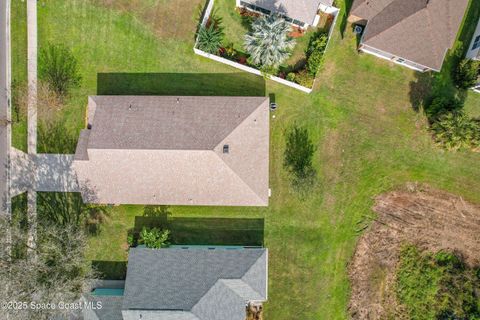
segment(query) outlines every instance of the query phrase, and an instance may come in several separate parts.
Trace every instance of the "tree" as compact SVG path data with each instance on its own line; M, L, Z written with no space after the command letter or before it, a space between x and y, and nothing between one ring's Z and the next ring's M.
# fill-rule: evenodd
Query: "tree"
M87 263L84 254L87 243L86 237L82 230L73 226L57 226L53 224L39 224L37 243L35 250L35 258L29 257L20 257L12 254L9 250L4 250L11 244L26 246L24 229L4 218L0 218L0 229L10 231L9 238L5 232L0 233L0 295L4 301L10 301L44 303L57 303L61 301L67 303L72 303L78 300L83 293L87 292L90 286L90 279L95 278L95 273ZM66 310L44 310L40 311L29 308L2 310L2 312L7 312L9 320L32 319L48 320L60 315L67 316L70 311Z
M245 36L245 49L250 55L250 59L253 64L263 67L277 67L290 56L292 50L295 45L294 39L289 36L291 29L290 25L282 18L276 15L270 15L261 17L254 21L252 25L252 31Z
M431 128L438 143L448 150L473 149L480 148L480 125L478 121L470 118L462 112L450 112L445 114L444 114L434 123L433 123Z
M314 184L314 180L316 173L312 165L312 159L315 151L315 147L309 137L308 131L306 128L302 128L295 125L286 132L286 147L284 157L284 166L293 176L292 184L295 190L300 192L307 191Z
M39 56L39 78L49 84L51 88L61 96L65 96L68 92L70 88L78 86L81 80L81 77L78 70L78 64L77 60L70 49L69 49L63 45L56 45L48 44L47 47L41 50Z
M224 33L217 23L212 23L208 26L201 26L197 34L197 48L208 53L214 54L218 53L223 41Z
M158 249L167 247L169 246L168 239L170 234L170 230L162 230L155 228L148 229L144 226L140 234L139 244L144 244L148 248Z
M474 86L478 82L478 78L480 74L480 62L468 59L463 59L458 65L454 71L453 78L456 86L461 89L468 89Z

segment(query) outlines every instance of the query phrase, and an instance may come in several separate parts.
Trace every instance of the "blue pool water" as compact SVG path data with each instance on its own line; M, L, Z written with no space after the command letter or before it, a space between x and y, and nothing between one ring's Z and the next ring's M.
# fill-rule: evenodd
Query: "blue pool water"
M91 293L95 296L123 296L124 294L124 289L122 288L97 288Z

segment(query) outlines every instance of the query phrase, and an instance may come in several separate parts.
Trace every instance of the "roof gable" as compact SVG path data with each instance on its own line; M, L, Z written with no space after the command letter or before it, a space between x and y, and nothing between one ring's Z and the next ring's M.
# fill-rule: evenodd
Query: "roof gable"
M440 70L447 51L453 45L468 4L468 0L356 0L350 13L363 19L369 20L361 43L436 70Z
M194 249L163 249L157 250L138 248L130 249L123 306L124 310L132 309L157 310L177 310L190 311L220 279L238 280L242 278L259 259L266 259L264 255L265 249L224 250L218 249L214 250ZM256 297L261 297L258 292Z
M262 97L205 97L175 96L94 96L90 98L95 102L95 114L88 145L88 149L110 149L149 150L153 149L172 150L211 150L251 114L266 99Z

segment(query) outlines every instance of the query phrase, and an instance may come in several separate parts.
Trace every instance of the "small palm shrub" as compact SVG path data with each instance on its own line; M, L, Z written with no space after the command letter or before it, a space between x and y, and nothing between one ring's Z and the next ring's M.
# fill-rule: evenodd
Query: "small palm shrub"
M272 15L268 16L264 16L254 21L252 25L252 31L245 36L245 48L248 54L250 54L250 61L255 65L263 67L277 67L290 56L292 50L295 45L294 39L288 36L291 30L290 25L282 18L276 15Z
M325 52L328 41L328 33L321 33L316 35L311 39L308 47L306 51L307 63L307 70L311 76L315 77L323 62Z
M454 71L453 78L456 86L461 89L467 89L472 87L478 82L478 78L480 74L480 62L468 59L464 59L459 63L457 67Z
M169 245L168 241L170 234L170 230L162 230L155 228L148 229L144 226L140 234L139 244L144 244L148 248L158 249L168 247Z
M48 46L40 51L39 58L39 78L49 84L49 86L59 95L64 97L72 87L76 87L80 84L81 78L78 68L78 62L71 50L63 45L55 45L49 44Z
M218 53L219 49L221 48L224 35L223 29L220 26L219 22L215 23L210 23L205 26L201 26L197 34L197 48L208 53L214 54Z
M480 148L480 123L476 120L470 118L462 112L449 112L439 117L438 121L432 124L431 128L434 134L436 141L447 150L476 149Z

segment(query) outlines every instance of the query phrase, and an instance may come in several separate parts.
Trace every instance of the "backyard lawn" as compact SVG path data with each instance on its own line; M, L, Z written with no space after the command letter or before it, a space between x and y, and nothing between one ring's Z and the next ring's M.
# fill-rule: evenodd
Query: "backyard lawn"
M265 307L267 320L316 319L346 319L349 290L346 267L354 249L357 237L373 218L372 206L374 196L410 181L419 181L463 196L470 201L480 202L480 154L465 152L445 152L435 146L427 129L426 118L411 105L417 104L419 87L425 90L422 77L410 70L370 56L357 54L355 36L347 26L343 39L339 30L335 30L313 93L309 95L258 77L242 73L235 69L195 55L192 50L196 25L194 17L199 1L182 1L183 5L173 10L181 36L172 31L162 33L160 27L150 20L142 1L118 1L128 4L128 8L82 0L51 0L38 7L40 49L48 43L63 43L72 48L80 63L83 80L80 88L74 90L68 99L65 111L60 115L71 129L77 131L83 126L87 95L115 93L226 95L274 95L278 108L271 122L270 183L272 195L269 208L181 207L170 208L174 217L265 218L265 246L269 248L269 300ZM294 124L307 128L316 146L314 165L317 172L317 182L307 194L300 195L291 189L291 178L283 167L284 131ZM139 206L116 206L101 235L91 238L88 255L92 260L123 261L126 257L127 233L134 225L134 218L143 211ZM479 114L480 98L470 92L466 101L468 112ZM165 12L174 1L149 1L150 12ZM21 18L20 10L15 10L13 19ZM19 45L25 40L19 36L13 43ZM22 29L20 22L15 28Z

